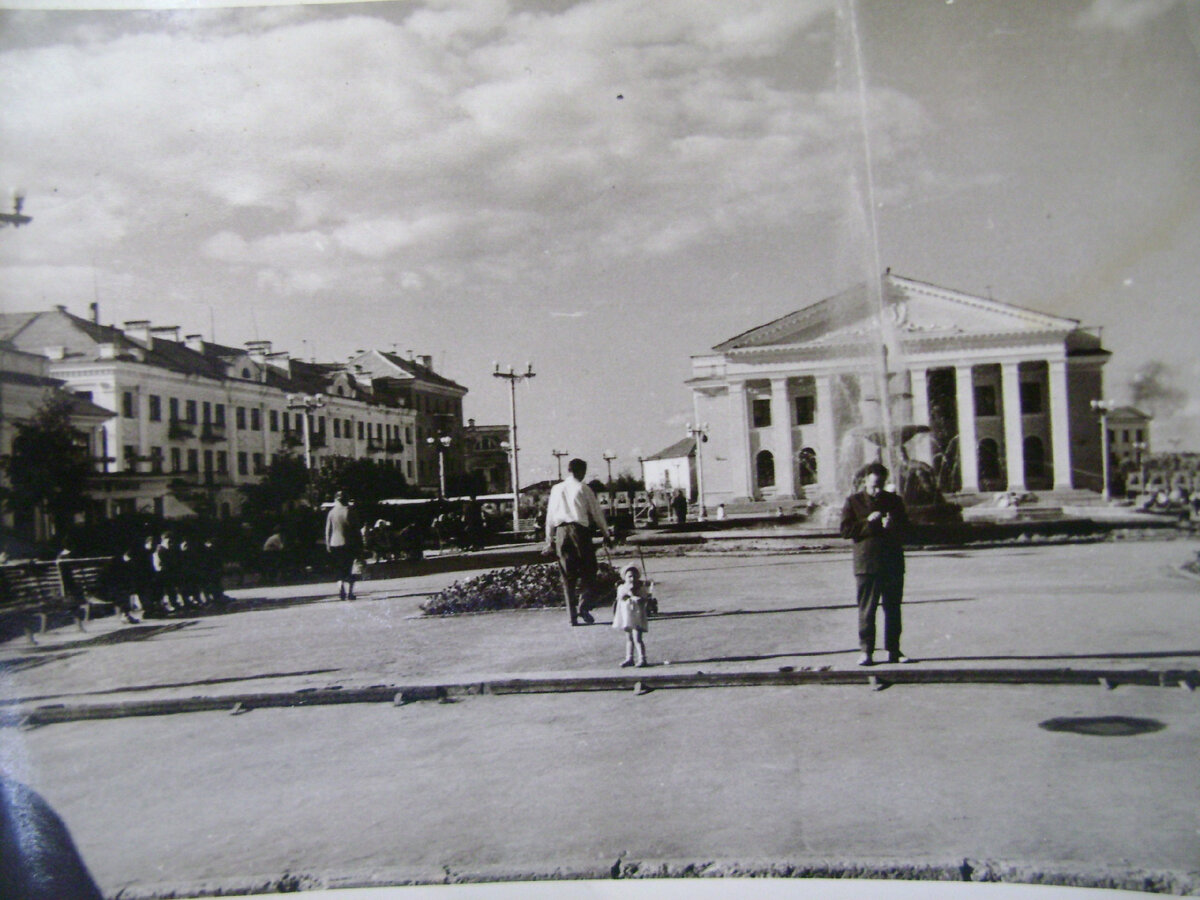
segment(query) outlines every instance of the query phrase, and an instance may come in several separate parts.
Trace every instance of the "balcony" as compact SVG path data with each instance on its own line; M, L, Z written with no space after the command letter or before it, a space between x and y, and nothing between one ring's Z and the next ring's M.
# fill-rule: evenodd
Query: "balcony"
M173 419L169 422L168 429L168 438L171 440L182 440L194 437L195 425L180 419Z
M206 423L202 425L200 440L206 443L210 443L223 442L227 440L226 431L226 426L222 424Z
M386 441L384 449L388 453L402 453L404 449L404 443L400 440L394 439L390 439Z
M327 441L325 432L314 432L310 434L309 445L311 449L323 448L327 446ZM302 438L300 443L303 443Z
M374 439L368 439L366 446L366 452L369 454L384 453L384 447L383 443Z
M303 437L300 433L292 431L286 431L282 435L281 444L284 448L291 449L303 447Z

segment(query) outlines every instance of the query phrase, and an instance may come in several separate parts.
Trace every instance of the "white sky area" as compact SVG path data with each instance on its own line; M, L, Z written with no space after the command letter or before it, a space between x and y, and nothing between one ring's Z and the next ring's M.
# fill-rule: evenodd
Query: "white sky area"
M1104 326L1108 395L1124 403L1138 368L1158 361L1187 403L1154 411L1156 449L1200 449L1200 67L1196 5L1174 0L702 0L434 0L430 2L102 11L11 9L0 12L0 187L22 189L33 224L0 232L0 308L11 313L62 304L83 317L96 299L105 324L143 318L235 345L261 337L302 358L342 359L361 347L431 354L438 371L470 388L464 412L481 423L508 422L508 384L490 376L493 360L538 372L516 389L523 484L554 475L553 447L586 457L603 478L602 450L615 450L614 475L682 437L691 412L689 355L849 286L878 263L901 275ZM862 224L869 157L879 253Z

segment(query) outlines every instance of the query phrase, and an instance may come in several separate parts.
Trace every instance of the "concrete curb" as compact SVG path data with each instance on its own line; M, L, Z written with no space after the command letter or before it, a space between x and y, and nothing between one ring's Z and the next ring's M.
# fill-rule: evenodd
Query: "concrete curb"
M1100 686L1110 691L1124 685L1151 687L1181 687L1193 693L1200 684L1199 670L1043 669L926 669L881 665L868 669L717 673L638 674L586 677L538 677L411 685L377 685L349 688L336 687L181 698L163 698L74 705L46 704L32 707L18 706L0 711L0 727L33 727L66 722L219 711L237 714L264 708L289 708L360 703L389 703L400 706L419 701L453 702L456 698L484 695L563 693L598 691L628 691L642 694L657 690L779 686L836 686L863 685L878 690L901 685L1017 685Z
M384 869L366 877L330 872L250 876L226 883L160 884L123 887L119 895L128 900L163 900L175 897L205 897L249 894L255 896L285 892L320 890L347 890L429 885L463 885L488 883L692 879L845 879L886 881L1026 884L1189 895L1200 889L1200 872L1084 865L1072 870L1056 862L998 860L973 858L905 860L871 858L838 860L828 859L742 860L708 859L635 859L620 857L613 861L564 860L539 866L488 867L460 870L448 866Z

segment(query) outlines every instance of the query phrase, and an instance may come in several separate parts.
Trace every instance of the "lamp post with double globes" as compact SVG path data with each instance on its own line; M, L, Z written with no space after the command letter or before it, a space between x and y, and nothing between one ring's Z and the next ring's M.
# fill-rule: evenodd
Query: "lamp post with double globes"
M301 412L305 467L311 472L312 467L311 448L310 416L312 411L325 405L324 394L309 395L305 394L288 394L287 399L287 409Z
M612 489L612 462L617 458L617 454L611 450L605 450L601 457L605 460L607 467L607 476L606 489L611 495Z
M557 458L558 480L562 481L563 478L562 473L562 458L569 455L569 451L563 450L552 449L551 454Z
M445 454L451 445L452 441L451 437L447 435L442 435L437 437L428 437L425 441L436 449L438 458L439 484L439 491L438 498L443 500L446 496Z

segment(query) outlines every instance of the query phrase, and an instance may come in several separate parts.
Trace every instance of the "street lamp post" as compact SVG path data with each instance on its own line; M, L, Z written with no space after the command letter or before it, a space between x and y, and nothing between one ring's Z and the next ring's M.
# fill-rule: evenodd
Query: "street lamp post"
M323 394L310 395L296 394L289 394L287 398L288 409L301 411L303 444L306 469L311 472L312 467L311 448L311 440L309 416L312 411L325 405L325 400Z
M558 473L558 480L562 481L562 458L569 455L569 451L552 449L552 455L556 457Z
M698 517L699 521L705 521L707 517L704 494L703 461L702 446L708 439L708 423L693 425L689 424L687 428L687 434L696 441L698 502Z
M426 439L428 444L433 445L437 451L438 457L439 479L439 499L444 499L446 495L445 458L445 454L452 442L451 436L443 435L435 438L431 436Z
M527 370L523 373L517 373L510 364L508 371L501 371L499 363L495 361L493 376L507 380L510 388L510 434L513 501L513 529L515 534L520 531L520 520L519 499L520 495L519 480L517 429L515 391L516 385L519 381L535 377L531 362L527 362Z
M1100 413L1102 456L1103 499L1107 502L1111 500L1111 494L1109 480L1109 446L1107 422L1108 413L1115 407L1114 401L1099 399L1090 401L1091 408Z
M607 478L606 489L611 495L612 489L612 462L617 458L617 454L610 450L605 450L602 455L607 465Z

